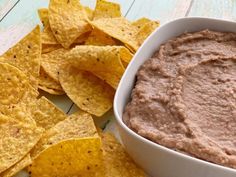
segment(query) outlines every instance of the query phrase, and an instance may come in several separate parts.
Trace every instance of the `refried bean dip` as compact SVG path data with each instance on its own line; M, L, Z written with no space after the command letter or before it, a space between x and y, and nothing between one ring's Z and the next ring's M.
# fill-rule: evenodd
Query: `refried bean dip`
M172 149L186 153L192 156L229 167L236 168L236 33L228 33L203 30L203 31L192 33L186 33L163 44L155 54L142 65L137 74L137 81L132 93L131 100L126 107L124 112L123 119L125 124L140 135L157 143Z

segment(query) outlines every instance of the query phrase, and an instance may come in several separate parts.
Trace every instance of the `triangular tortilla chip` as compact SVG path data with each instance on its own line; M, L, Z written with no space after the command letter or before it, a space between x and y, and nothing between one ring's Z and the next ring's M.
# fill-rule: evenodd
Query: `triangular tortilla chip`
M78 0L51 0L49 6L49 21L51 29L58 42L65 48L69 48L74 41L81 35L86 32L91 31L91 26L87 23L88 18L83 8L80 4Z
M19 42L0 57L0 61L8 63L18 68L24 72L28 77L31 84L33 88L38 89L38 81L40 65L41 46L40 29L38 25L37 27L26 36Z

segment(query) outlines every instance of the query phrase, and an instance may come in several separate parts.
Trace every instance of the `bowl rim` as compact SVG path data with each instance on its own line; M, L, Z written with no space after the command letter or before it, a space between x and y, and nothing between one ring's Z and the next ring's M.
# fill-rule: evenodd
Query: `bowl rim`
M118 107L117 103L119 99L118 96L121 86L122 88L122 83L124 83L127 74L132 67L136 60L136 58L139 54L142 48L149 43L149 40L160 30L164 27L177 22L187 20L205 20L221 22L227 22L232 23L236 25L236 22L229 20L217 18L195 16L193 17L183 17L175 19L165 23L152 32L149 36L143 43L136 52L127 68L126 69L121 79L116 91L113 103L113 110L115 117L115 119L118 124L123 130L134 138L149 146L153 147L153 148L162 150L162 151L183 159L196 162L196 163L200 164L200 163L210 167L216 168L230 172L232 172L236 173L236 169L235 169L217 164L194 157L174 150L161 145L145 138L135 132L131 129L124 123L122 119L122 114L121 116L119 115L117 107Z

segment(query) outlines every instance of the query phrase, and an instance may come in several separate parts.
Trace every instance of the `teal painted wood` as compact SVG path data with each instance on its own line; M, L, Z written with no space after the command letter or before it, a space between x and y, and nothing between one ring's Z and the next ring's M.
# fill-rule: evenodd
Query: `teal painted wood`
M19 0L1 0L0 3L0 22L6 14L10 11Z
M194 0L190 11L189 12L188 16L201 16L208 17L221 18L231 20L236 20L236 1L234 0Z
M135 0L135 1L128 14L127 13L127 18L131 20L134 20L140 18L144 16L150 18L154 20L158 19L161 23L162 24L170 20L181 17L185 16L187 12L191 2L191 0L163 0L165 1L159 0Z

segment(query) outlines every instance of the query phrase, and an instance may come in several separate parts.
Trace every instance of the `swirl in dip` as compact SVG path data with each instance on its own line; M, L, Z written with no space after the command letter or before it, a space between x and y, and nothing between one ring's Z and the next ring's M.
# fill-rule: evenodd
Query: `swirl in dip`
M142 65L137 74L137 80L134 88L132 92L131 99L124 111L123 120L125 124L140 135L159 144L211 162L234 168L236 168L236 34L203 30L203 31L192 33L186 33L163 44L155 54Z

